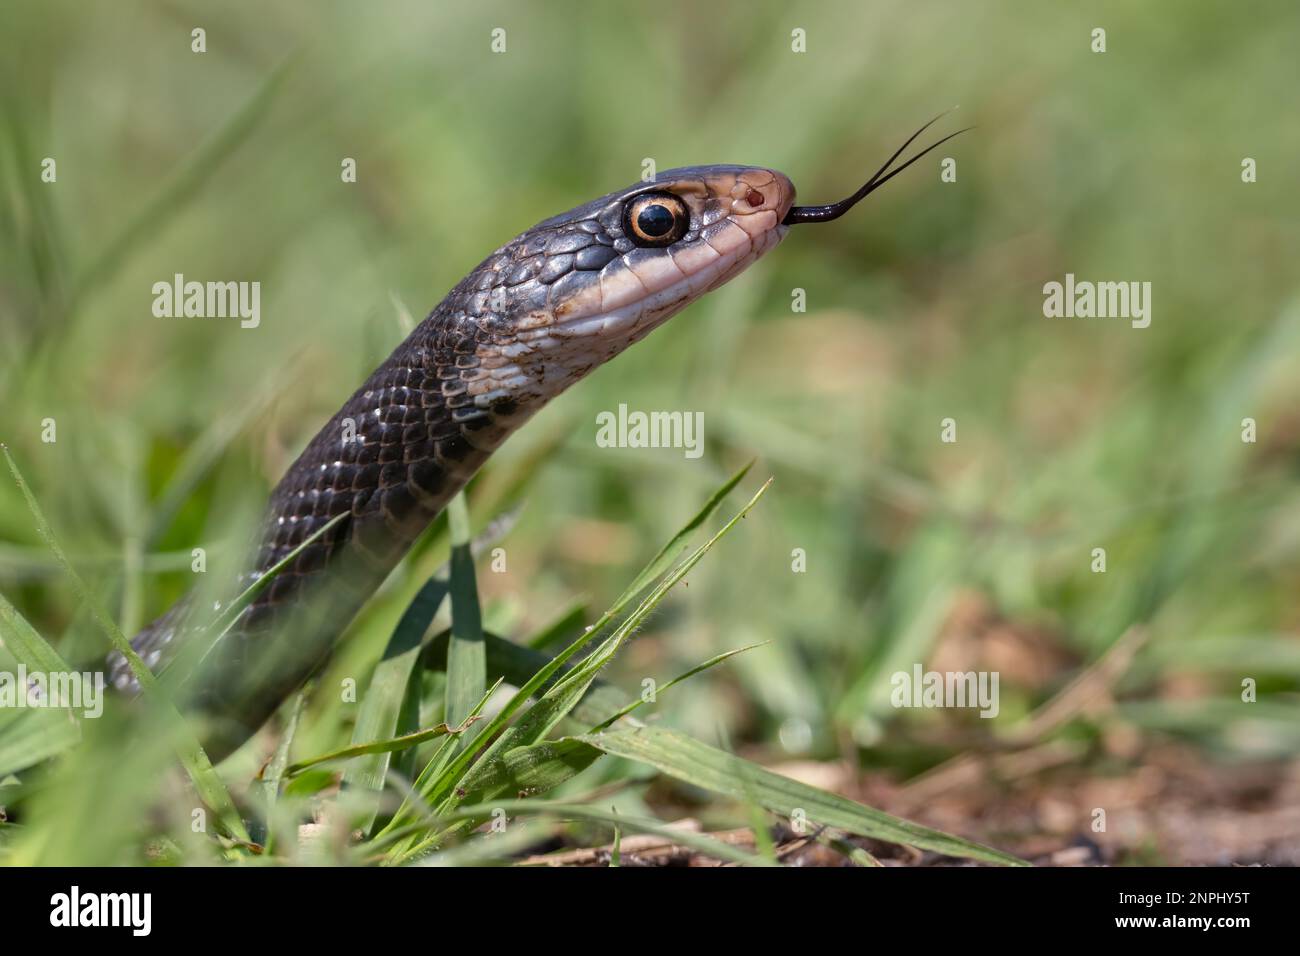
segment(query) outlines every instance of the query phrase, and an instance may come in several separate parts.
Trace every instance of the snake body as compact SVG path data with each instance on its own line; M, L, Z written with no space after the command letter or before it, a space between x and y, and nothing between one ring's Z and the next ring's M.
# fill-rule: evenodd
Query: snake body
M254 553L230 591L237 594L337 516L345 516L299 554L243 612L187 692L188 704L209 718L208 746L218 757L248 737L325 661L342 630L419 536L502 442L551 399L700 297L735 277L784 238L795 191L787 176L773 170L741 166L701 166L669 170L539 223L500 247L462 279L316 434L271 494ZM200 618L192 600L183 600L138 634L131 643L148 666L159 671L172 657ZM134 676L120 655L109 662L113 683L127 692L138 691Z
M186 688L186 704L208 717L205 742L211 755L220 758L257 730L288 695L324 664L340 634L413 543L500 444L548 401L704 295L732 279L780 242L792 224L830 222L964 129L946 136L897 166L893 164L937 116L911 136L857 192L835 204L793 207L795 189L784 173L757 166L712 165L671 169L545 220L498 248L459 282L310 441L272 493L253 555L230 589L235 596L310 540L241 614ZM216 609L199 616L193 597L184 599L134 637L132 645L148 667L161 670ZM123 691L138 693L137 679L121 655L108 659L112 682Z

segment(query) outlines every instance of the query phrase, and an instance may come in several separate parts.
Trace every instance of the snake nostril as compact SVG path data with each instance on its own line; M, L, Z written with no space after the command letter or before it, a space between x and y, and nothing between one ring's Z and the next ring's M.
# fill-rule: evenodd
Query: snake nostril
M756 190L751 190L746 197L747 203L752 207L757 208L762 206L765 202L765 198L763 194Z

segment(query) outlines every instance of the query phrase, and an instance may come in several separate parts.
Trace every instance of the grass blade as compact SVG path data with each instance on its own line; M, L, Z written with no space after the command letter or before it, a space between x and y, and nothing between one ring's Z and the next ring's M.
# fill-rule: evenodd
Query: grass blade
M687 542L692 533L704 524L725 498L747 474L753 464L752 459L714 492L701 508L663 547L640 572L597 622L590 627L584 636L587 641L596 639L650 583L666 572L687 547Z
M0 449L36 523L38 533L64 568L78 597L86 606L115 649L123 655L140 684L143 696L157 709L164 724L172 733L178 756L190 777L200 798L211 808L229 835L237 841L248 843L249 837L232 799L204 750L168 695L158 686L157 679L135 652L115 623L94 598L63 552L7 447L0 444Z
M169 686L174 686L193 674L205 661L234 626L243 612L300 554L319 540L334 527L350 517L350 512L345 512L331 519L260 576L235 598L222 607L216 618L182 644L176 655L164 668L161 677Z
M429 579L408 606L396 626L368 687L351 738L352 744L359 745L396 736L404 709L412 691L425 635L448 593L449 585L445 578L435 576ZM377 752L369 759L351 761L343 776L344 786L381 791L391 763L391 752ZM375 806L361 825L367 834L373 826L378 811Z
M505 683L515 687L522 687L528 684L536 674L552 660L550 656L516 644L489 631L484 631L488 672L502 677ZM628 704L628 696L616 686L598 679L572 711L572 719L583 725L584 730L600 722L610 713ZM444 669L448 637L445 632L433 639L425 649L423 659L425 667L435 670ZM549 688L558 678L553 675L551 679L541 682L537 689L542 690Z
M617 650L682 577L753 508L771 484L770 478L733 518L666 577L661 580L639 606L598 648L555 683L528 711L519 722L505 730L480 757L474 772L466 774L461 789L473 790L475 774L485 770L493 759L516 746L525 746L539 742L585 695L599 672L613 657ZM552 675L562 662L586 645L588 638L585 634L544 667L521 689L484 731L485 739L504 725L509 716ZM459 777L474 754L468 750L450 767L447 780L438 795L444 794L450 789L449 782Z
M395 814L384 826L380 834L390 834L408 819L413 808L413 798L418 798L427 803L430 795L435 790L455 752L452 746L454 738L449 737L428 762ZM498 679L492 686L488 688L467 717L467 721L478 718L488 701L501 685L502 681Z
M572 737L557 741L547 741L527 746L516 747L485 766L481 773L475 771L468 775L461 799L473 802L486 799L486 795L500 792L531 796L548 792L584 770L603 754L599 750ZM471 783L469 775L475 778Z
M542 815L606 824L613 828L621 828L660 837L715 859L751 866L771 865L768 861L730 845L693 831L669 826L658 820L630 815L583 804L529 800L504 800L486 804L464 807L450 815L449 819L470 820L490 817L495 810L522 816Z
M732 657L764 645L770 642L758 642L718 654L682 673L656 689L656 697L665 691L699 673L722 663ZM645 702L644 698L639 697L591 729L593 733L602 731L640 707Z
M332 761L366 755L391 753L409 748L442 736L455 736L460 734L481 717L471 715L462 725L453 728L444 723L422 730L388 739L350 745L331 752L298 762L287 768L284 775L292 777L320 764Z
M13 654L16 659L30 670L48 674L59 673L70 673L72 669L43 637L37 632L14 606L0 592L0 643Z
M697 512L642 570L614 604L610 611L615 615L651 583L666 571L686 548L689 537L704 524L725 498L747 474L755 461L750 460L717 489Z
M17 710L7 709L0 713L0 781L12 774L33 766L78 744L82 738L80 725L69 718L67 712L51 709L29 709Z
M10 710L0 711L0 777L36 764L77 744L81 739L81 729L71 710L32 709ZM0 593L0 646L31 673L72 675L73 670L54 649L8 600Z
M330 530L351 516L346 512L333 518L305 539L282 559L270 567L232 601L227 604L205 630L212 635L211 642L212 646L227 634L243 612L274 580L282 571L291 565L302 552L318 541Z
M264 809L264 820L263 833L253 835L257 841L263 844L265 852L269 854L273 849L275 838L275 811L279 796L280 784L284 778L292 745L307 696L306 691L300 691L295 697L290 709L288 718L273 756L263 769L254 785L254 790L260 790Z
M452 541L451 583L452 628L447 658L446 722L459 724L465 720L483 694L486 681L485 653L473 558L470 551L469 519L467 502L463 491L455 496L447 508Z
M758 765L671 730L646 726L634 729L586 735L576 738L606 753L642 762L682 781L741 801L752 800L773 812L788 818L799 808L810 822L893 843L913 846L951 856L1010 866L1026 865L1024 861L991 848L898 818L843 797L784 777Z

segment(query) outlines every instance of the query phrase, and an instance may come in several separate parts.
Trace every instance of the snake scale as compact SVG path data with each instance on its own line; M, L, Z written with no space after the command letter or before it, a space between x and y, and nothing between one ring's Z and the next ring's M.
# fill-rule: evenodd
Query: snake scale
M215 758L226 754L249 736L327 659L338 636L413 543L501 443L552 398L653 330L692 302L729 281L778 244L792 224L830 221L950 137L946 137L898 167L889 167L929 124L924 125L856 193L835 205L794 207L795 187L783 173L760 167L713 165L671 169L541 222L501 246L462 279L316 434L271 493L254 556L229 592L237 594L336 517L344 516L307 547L263 589L186 688L185 703L207 718L206 743ZM150 669L162 670L202 619L193 599L184 599L134 637L132 645ZM139 686L122 656L109 657L111 681L120 689L135 694Z

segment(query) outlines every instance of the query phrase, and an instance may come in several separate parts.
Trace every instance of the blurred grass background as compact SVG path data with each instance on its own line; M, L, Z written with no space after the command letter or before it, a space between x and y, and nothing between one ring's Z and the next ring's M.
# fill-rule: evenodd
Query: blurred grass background
M404 335L398 312L421 317L492 248L536 222L638 178L642 166L734 162L781 168L810 203L844 197L926 118L960 103L948 126L979 124L937 155L957 158L957 183L940 183L938 162L924 161L835 225L794 231L777 251L553 404L492 460L482 481L508 481L541 455L502 574L480 573L489 627L532 633L584 596L594 617L714 486L750 456L777 481L762 504L621 659L616 679L629 689L755 639L772 643L676 691L660 719L773 761L802 757L913 775L958 752L996 747L996 736L1060 690L1134 627L1147 639L1113 688L1107 715L1074 726L1078 766L1140 765L1146 740L1176 741L1212 765L1291 760L1300 748L1300 308L1294 44L1300 13L1293 3L1088 4L843 2L565 3L8 4L0 160L0 427L66 547L130 634L189 587L189 548L214 547L210 571L237 559L247 526L298 449ZM103 650L13 489L0 486L0 588L70 659ZM891 708L889 674L913 664L1002 671L1002 718ZM1043 318L1042 285L1070 271L1081 279L1152 282L1153 324ZM180 272L190 279L260 280L262 324L153 317L151 286ZM707 454L595 447L596 413L618 407L703 411ZM412 590L443 555L430 552L402 571L353 629L328 678L366 673ZM303 747L336 746L346 710L314 700ZM1259 681L1259 703L1240 702L1242 678ZM957 444L938 441L943 418L958 420ZM507 30L507 53L489 52L492 28ZM791 289L807 289L808 312L791 313ZM1259 182L1240 181L1243 157L1258 161ZM1106 28L1108 52L1090 52L1092 28ZM358 182L340 182L342 158L356 158ZM1245 417L1259 422L1258 444L1239 439ZM1090 572L1094 547L1107 548L1108 572ZM57 160L57 184L40 181L42 158ZM207 53L190 52L192 28L207 30ZM791 573L792 548L807 550L807 573ZM807 53L790 52L793 28L807 30ZM58 442L41 442L42 419L56 419Z

